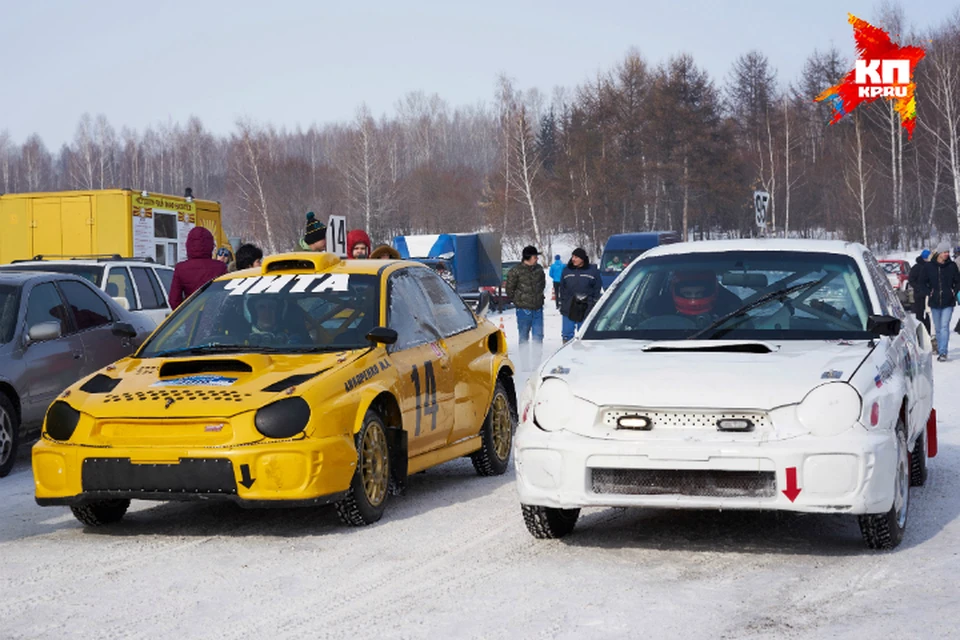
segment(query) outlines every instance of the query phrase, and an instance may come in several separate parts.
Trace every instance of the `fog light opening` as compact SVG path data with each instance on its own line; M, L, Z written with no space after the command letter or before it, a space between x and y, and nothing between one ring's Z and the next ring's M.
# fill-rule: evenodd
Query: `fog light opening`
M754 430L754 422L748 419L721 419L716 422L718 430L725 431L731 431L746 432Z
M647 416L633 416L621 416L617 421L617 426L621 429L644 430L649 430L652 426L652 422Z

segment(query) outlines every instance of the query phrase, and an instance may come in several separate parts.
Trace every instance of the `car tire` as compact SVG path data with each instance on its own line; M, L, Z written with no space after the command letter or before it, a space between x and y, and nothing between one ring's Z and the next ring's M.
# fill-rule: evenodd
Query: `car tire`
M351 526L365 526L380 520L384 512L389 492L390 478L390 455L386 429L380 416L374 410L368 410L362 426L355 439L358 462L347 496L334 504L339 517L344 524Z
M927 461L928 453L926 443L926 434L922 433L915 443L914 449L910 455L910 486L923 486L926 481L928 473L927 466Z
M579 517L580 508L568 509L555 508L533 505L521 504L522 513L526 527L532 536L539 539L556 539L564 537L572 532Z
M0 478L7 476L15 465L20 436L20 421L16 410L9 398L4 394L0 392Z
M905 533L909 503L909 490L911 473L909 452L908 452L904 426L901 420L896 428L897 457L895 477L895 494L893 504L888 512L880 514L865 514L859 516L859 524L864 541L870 549L884 550L896 548L901 542Z
M498 380L494 390L494 394L480 433L481 441L481 448L471 455L471 460L478 475L484 477L504 474L508 468L513 436L516 425L516 416L506 388L502 381Z
M130 505L130 499L109 499L71 506L71 510L76 519L85 525L93 527L97 527L119 522L124 516Z

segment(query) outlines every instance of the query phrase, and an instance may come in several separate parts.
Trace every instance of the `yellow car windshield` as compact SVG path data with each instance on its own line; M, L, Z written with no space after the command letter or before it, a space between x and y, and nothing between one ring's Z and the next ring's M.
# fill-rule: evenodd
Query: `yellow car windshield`
M355 349L370 346L366 334L380 324L378 278L372 275L334 273L251 277L214 282L179 308L144 346L138 354L141 358L161 357L178 353L227 352L306 352Z

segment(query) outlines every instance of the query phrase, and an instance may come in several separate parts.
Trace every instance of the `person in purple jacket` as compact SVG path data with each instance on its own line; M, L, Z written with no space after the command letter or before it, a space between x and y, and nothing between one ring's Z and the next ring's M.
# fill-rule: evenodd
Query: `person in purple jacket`
M226 273L227 265L223 262L212 257L215 241L210 231L202 227L195 227L189 232L186 243L187 259L177 264L175 268L169 296L171 309L175 309L185 300L197 290L210 281Z

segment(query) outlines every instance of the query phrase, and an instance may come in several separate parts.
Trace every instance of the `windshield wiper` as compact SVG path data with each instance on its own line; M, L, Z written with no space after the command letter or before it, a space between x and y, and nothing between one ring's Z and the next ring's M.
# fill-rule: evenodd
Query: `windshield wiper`
M165 357L186 353L197 355L208 353L223 353L248 351L252 350L249 346L239 345L210 344L204 345L197 345L158 352L152 355L143 357L150 357L154 358Z
M709 337L713 335L717 329L732 319L745 315L750 311L774 300L781 300L791 294L821 285L831 278L833 274L828 274L821 279L791 286L770 292L743 306L734 311L723 316L711 324L687 337L686 340L695 340L705 335Z

